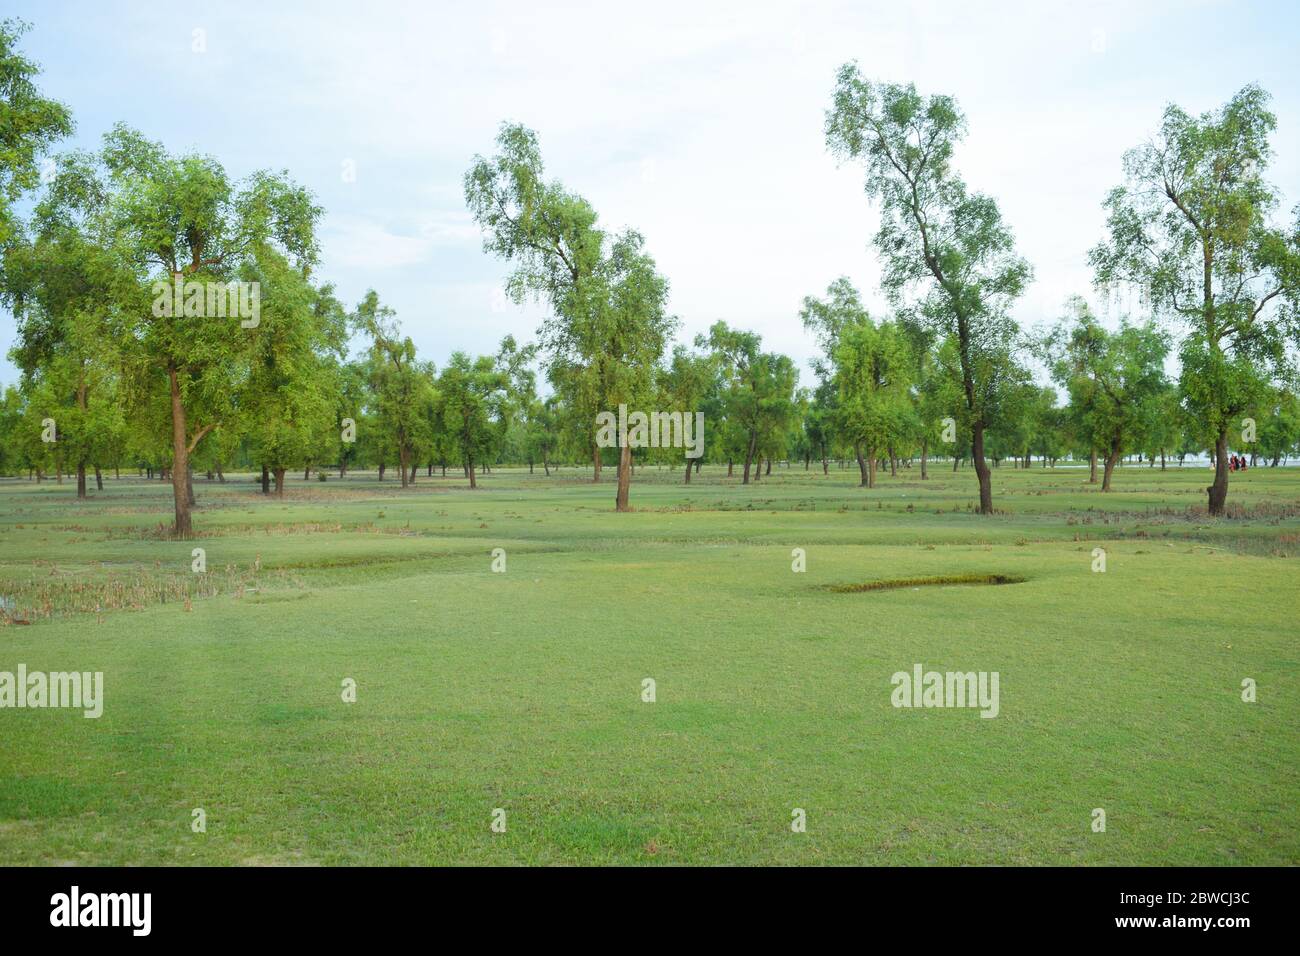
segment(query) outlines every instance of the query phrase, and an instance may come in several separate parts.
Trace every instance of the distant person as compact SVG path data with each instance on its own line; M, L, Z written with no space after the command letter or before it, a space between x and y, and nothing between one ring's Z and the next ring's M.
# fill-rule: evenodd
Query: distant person
M1244 455L1239 458L1239 470L1243 471L1247 470L1247 461Z

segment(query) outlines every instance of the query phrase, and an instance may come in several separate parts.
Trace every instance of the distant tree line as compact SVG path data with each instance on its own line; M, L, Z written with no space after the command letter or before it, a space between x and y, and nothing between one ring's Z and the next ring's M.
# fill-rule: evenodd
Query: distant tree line
M462 475L472 487L495 466L525 464L548 475L559 466L617 470L615 508L627 511L636 466L672 465L687 482L707 464L760 483L776 463L857 468L864 488L903 467L926 479L936 459L975 471L981 513L994 511L990 468L1086 460L1091 480L1110 492L1118 464L1132 457L1161 467L1207 450L1215 466L1207 510L1225 510L1231 451L1274 466L1300 451L1295 349L1300 342L1300 213L1289 228L1274 223L1278 191L1264 180L1275 122L1263 90L1248 86L1217 111L1194 117L1170 105L1152 139L1124 156L1124 182L1106 197L1107 234L1089 255L1100 290L1136 289L1142 312L1107 329L1083 297L1073 296L1050 328L1021 330L1009 312L1033 276L993 198L969 189L951 163L967 124L954 99L864 79L853 63L840 69L826 119L826 145L843 161L860 163L881 221L874 239L890 313L872 316L846 277L804 300L798 317L819 344L814 381L802 387L792 358L764 349L759 335L719 321L690 345L671 345L679 323L667 310L669 286L637 231L608 232L587 200L546 176L537 137L523 125L503 124L492 156L476 156L464 179L464 195L489 253L512 265L507 295L542 302L550 313L532 344L507 336L494 355L451 354L440 366L422 356L374 290L350 308L318 274L320 206L287 172L259 171L237 183L211 155L172 152L123 123L111 129L97 151L51 152L74 128L67 108L39 94L36 67L18 49L22 23L0 23L0 295L18 323L11 358L22 374L0 397L0 474L75 481L78 497L125 468L172 484L177 536L191 534L196 472L223 482L228 472L252 470L266 494L283 494L287 474L327 476L365 468L406 488L424 475ZM705 413L705 439L699 458L679 446L601 448L596 416L620 408ZM1035 364L1055 387L1035 384ZM1165 374L1174 353L1180 373Z

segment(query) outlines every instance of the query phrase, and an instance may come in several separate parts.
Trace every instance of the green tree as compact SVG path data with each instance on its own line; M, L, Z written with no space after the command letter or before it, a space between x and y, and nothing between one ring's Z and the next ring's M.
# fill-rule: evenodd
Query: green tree
M910 392L914 361L907 338L894 323L876 324L865 318L845 326L841 331L833 356L839 406L839 429L855 449L861 473L861 486L871 488L875 486L877 462L881 453L901 442L909 432L913 411Z
M717 388L718 369L712 357L693 353L683 345L675 347L670 362L660 373L658 403L661 409L681 413L683 417L704 411L706 401ZM689 456L693 449L684 448L679 452L671 450L664 453L672 460L680 457L684 463L684 483L690 484L692 472L701 459ZM705 439L703 434L697 435L692 428L692 434L702 447Z
M1229 433L1241 427L1240 417L1267 392L1267 376L1289 376L1287 348L1300 342L1297 299L1300 295L1300 212L1289 231L1269 222L1278 202L1278 190L1262 177L1273 152L1268 138L1277 126L1265 92L1253 84L1242 89L1222 108L1194 117L1172 103L1166 108L1159 131L1151 141L1128 152L1123 159L1126 184L1113 189L1106 200L1109 237L1091 251L1091 259L1100 284L1129 283L1138 287L1160 315L1171 318L1187 330L1179 353L1182 365L1180 383L1184 404L1205 432L1215 456L1215 479L1207 489L1209 514L1223 515L1227 498Z
M276 496L283 497L287 469L309 462L329 444L336 425L334 395L339 386L335 362L342 345L342 311L329 288L315 290L302 272L285 260L267 255L258 279L267 291L262 298L259 324L253 333L249 378L241 406L254 457L273 476Z
M965 132L965 119L951 96L920 96L913 85L874 84L865 80L852 62L839 70L832 106L826 117L827 145L838 157L866 162L866 192L880 203L882 221L874 243L883 260L882 285L901 318L926 324L940 337L953 337L960 371L962 406L957 410L972 438L972 455L979 482L981 514L993 512L991 480L984 453L984 431L995 421L1007 381L1016 378L1011 344L1017 327L1006 312L1032 276L1029 265L1015 253L1013 237L992 197L970 192L951 166L952 151Z
M475 466L487 460L500 437L499 421L509 402L509 375L499 367L496 359L491 356L471 357L459 351L452 354L437 383L438 402L449 443L463 463L472 489L477 488Z
M401 488L408 488L421 450L431 444L431 438L427 403L431 400L429 375L417 360L413 340L401 336L394 310L380 303L377 293L370 289L351 317L352 325L370 337L370 385L374 415L373 427L378 431L379 455L395 454L399 465ZM380 479L384 475L381 458Z
M530 474L534 471L535 458L542 453L541 447L544 443L539 432L543 407L537 396L536 374L531 366L537 355L537 345L519 346L513 336L507 335L502 341L496 359L498 368L505 377L506 390L501 412L502 421L508 433L517 435L519 444L515 450L520 458L528 463Z
M1288 390L1283 390L1276 394L1258 425L1258 441L1260 452L1275 468L1284 459L1295 453L1300 442L1300 397Z
M35 390L48 405L41 414L57 421L60 458L76 468L78 498L87 496L87 466L105 461L120 446L124 425L118 391L122 324L114 293L130 278L105 231L106 192L93 158L81 152L61 157L32 216L31 239L15 237L5 252L6 298L18 323L18 339L10 355L22 370L28 389L43 381L49 388Z
M18 51L18 42L30 26L23 21L12 19L0 20L0 250L4 250L20 228L12 207L22 194L35 188L41 176L39 160L53 144L73 131L73 122L68 107L42 96L35 82L41 69Z
M744 459L743 484L749 484L752 469L756 481L762 469L752 468L761 452L776 446L778 437L785 434L795 413L794 394L798 374L789 356L761 352L761 338L754 333L730 329L725 322L719 321L710 328L708 335L697 336L696 347L711 349L723 374L723 387L720 394L721 404L731 435Z
M531 296L547 302L553 313L539 332L555 388L563 393L577 415L590 422L595 480L599 479L600 450L595 443L596 413L636 403L652 394L654 371L677 320L666 313L668 283L657 271L640 235L629 229L611 240L597 225L597 216L590 204L558 183L547 182L535 133L521 126L504 123L497 138L498 154L490 160L477 155L464 181L467 206L484 231L484 249L516 264L506 290L517 303ZM621 435L615 510L628 511L632 449Z
M1093 447L1105 452L1102 492L1110 492L1113 472L1125 450L1139 450L1143 427L1154 413L1167 386L1163 364L1169 350L1169 338L1150 322L1138 325L1124 321L1116 332L1107 332L1086 308L1077 311L1072 321L1059 327L1052 336L1059 357L1053 366L1053 376L1069 393L1071 402L1084 411L1080 416Z
M175 513L174 533L181 538L191 535L193 491L189 479L190 456L203 438L236 412L233 403L247 369L257 317L212 304L219 294L235 292L230 282L252 282L260 259L271 252L283 256L297 269L308 270L318 258L315 230L321 211L307 191L289 181L286 174L256 173L241 185L232 181L215 158L196 154L173 155L135 131L119 124L106 136L103 155L112 183L113 234L134 263L140 281L126 306L136 321L128 330L139 363L165 378L171 417L171 466ZM167 292L178 284L184 293L184 308ZM239 286L251 306L256 301L251 286Z

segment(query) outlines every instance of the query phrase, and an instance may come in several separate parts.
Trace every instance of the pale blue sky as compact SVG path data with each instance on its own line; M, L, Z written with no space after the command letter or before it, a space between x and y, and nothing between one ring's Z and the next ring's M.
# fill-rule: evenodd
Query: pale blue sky
M423 356L441 363L452 350L490 351L506 332L531 340L542 310L505 304L499 290L509 266L485 255L462 202L461 177L475 152L490 152L499 122L518 119L537 130L549 173L590 199L609 228L638 227L672 285L672 305L687 340L719 318L761 332L767 345L805 361L815 348L796 318L800 300L846 273L882 308L870 238L876 225L856 168L838 168L825 149L821 126L838 64L856 58L867 75L958 96L972 131L956 160L971 186L996 196L1038 278L1016 313L1025 325L1056 316L1066 295L1091 292L1085 252L1101 236L1103 195L1119 180L1121 153L1150 135L1169 100L1197 112L1214 107L1251 80L1271 91L1279 123L1271 178L1283 188L1287 210L1300 200L1300 7L1287 2L915 3L475 3L137 3L7 0L4 13L33 23L23 48L44 66L43 90L71 105L79 128L72 145L91 147L120 119L175 149L211 152L237 177L262 167L286 169L324 205L322 277L332 279L350 305L372 286L393 307ZM13 318L0 314L0 352L13 344ZM0 359L0 382L15 380L12 364ZM204 31L206 52L194 52L195 29ZM341 176L347 160L356 163L355 183Z

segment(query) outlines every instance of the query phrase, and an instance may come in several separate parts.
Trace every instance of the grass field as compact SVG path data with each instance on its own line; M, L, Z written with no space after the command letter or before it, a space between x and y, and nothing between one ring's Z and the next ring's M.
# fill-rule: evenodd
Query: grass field
M613 482L594 486L572 467L551 478L500 469L470 493L463 478L424 478L406 492L373 476L290 483L284 500L263 498L248 475L220 484L197 480L196 541L167 540L171 486L125 477L79 504L70 484L0 481L0 591L9 615L32 624L0 627L0 670L103 671L105 708L97 721L72 710L0 710L0 861L9 864L1300 864L1300 590L1300 469L1259 469L1233 479L1229 520L1203 516L1208 468L1121 468L1114 493L1103 496L1080 469L995 470L995 518L971 514L975 476L938 464L924 483L915 467L863 491L850 470L805 471L798 464L748 487L706 465L703 479L683 488L679 473L642 469L633 485L634 514L613 514ZM928 670L999 672L1001 708L993 720L972 709L895 709L890 676L920 663ZM1025 578L1002 586L835 587L895 579L968 574ZM206 550L207 573L191 572L192 548ZM1242 702L1244 678L1257 681L1258 701ZM191 831L193 809L205 810L207 832ZM792 572L793 548L806 552L806 573ZM1106 832L1092 832L1093 809L1106 810ZM793 809L806 811L806 832L791 831ZM344 678L356 680L356 703L341 699ZM505 549L506 573L492 572L494 548ZM491 830L494 809L505 809L506 833ZM1106 573L1093 572L1095 547L1105 548ZM644 679L655 680L655 702L642 702Z

